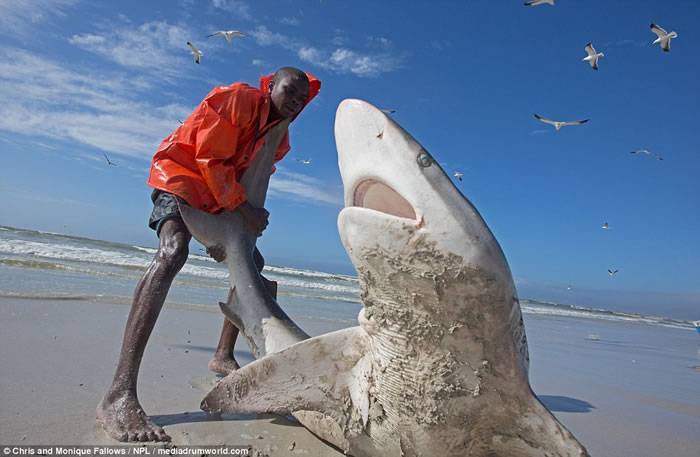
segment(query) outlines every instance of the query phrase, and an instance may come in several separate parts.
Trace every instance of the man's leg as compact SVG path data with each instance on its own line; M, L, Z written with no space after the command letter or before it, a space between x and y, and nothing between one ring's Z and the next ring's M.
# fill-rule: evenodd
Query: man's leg
M223 328L221 333L219 342L215 353L212 359L208 363L209 370L219 374L226 375L240 368L234 357L233 352L235 344L239 331L227 318L224 318Z
M209 370L220 374L226 375L240 367L234 357L234 347L239 331L227 318L224 318L224 322L222 331L216 352L208 364ZM273 297L277 299L277 282L268 280L261 275L264 283ZM259 272L262 272L264 265L264 259L256 247L254 254L254 260Z
M171 218L164 222L160 232L160 246L154 258L136 288L133 303L127 321L120 355L116 372L112 384L101 403L97 406L97 421L102 424L109 435L120 441L165 441L170 439L163 429L152 422L145 413L137 398L137 381L139 369L146 345L165 300L168 291L175 276L187 260L189 243L191 235L180 218Z

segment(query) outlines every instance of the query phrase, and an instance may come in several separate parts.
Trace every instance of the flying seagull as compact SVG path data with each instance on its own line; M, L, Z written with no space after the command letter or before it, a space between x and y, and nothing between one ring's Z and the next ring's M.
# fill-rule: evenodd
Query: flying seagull
M210 35L207 36L209 37L220 36L224 37L229 44L231 44L234 38L240 37L244 37L247 36L243 33L239 31L234 30L231 30L227 31L218 31Z
M631 155L632 154L638 155L637 154L643 155L652 156L658 160L664 160L662 156L647 149L639 149L634 151L630 151Z
M659 37L652 43L654 44L659 43L661 48L666 52L670 51L671 38L677 38L678 34L674 31L667 33L665 29L651 22L650 27L651 31Z
M590 41L585 47L585 51L589 55L581 60L585 61L589 61L590 65L593 70L598 70L598 61L600 57L604 57L604 53L598 53L593 46Z
M607 270L609 275L609 276L613 276L618 273L619 270L617 269L613 270L609 269Z
M602 229L606 229L606 230L610 228L608 222L605 222L601 227Z
M112 162L104 152L103 151L103 155L106 160L108 165L111 166L117 166L117 164Z
M576 121L554 121L543 117L537 114L534 114L535 118L539 120L544 123L554 126L558 132L562 127L567 126L571 126L580 125L585 123L589 121L589 119L580 120Z
M456 171L455 171L453 175L453 176L461 182L463 179L464 174L462 172Z
M193 54L195 63L199 64L200 62L201 56L203 55L201 51L190 42L188 40L187 44L190 48L192 53Z
M553 6L555 5L555 0L531 0L524 3L525 6L530 6L532 7L541 5L546 4Z
M307 165L311 164L311 159L298 159L297 157L296 161L305 165Z

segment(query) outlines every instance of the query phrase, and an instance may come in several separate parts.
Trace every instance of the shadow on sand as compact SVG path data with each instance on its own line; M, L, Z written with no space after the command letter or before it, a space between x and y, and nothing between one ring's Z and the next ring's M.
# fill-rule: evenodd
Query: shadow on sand
M201 411L186 412L170 414L156 415L150 416L153 422L162 427L178 424L207 422L224 421L249 421L257 419L272 419L272 423L280 425L297 427L301 425L292 417L288 418L270 414L211 414Z
M537 397L551 412L562 412L585 413L591 412L595 407L595 406L586 401L564 396L542 395Z
M217 349L215 347L198 345L192 344L171 344L170 347L184 350L209 353L213 355ZM255 359L249 351L234 351L234 357L242 367L243 366L255 360Z

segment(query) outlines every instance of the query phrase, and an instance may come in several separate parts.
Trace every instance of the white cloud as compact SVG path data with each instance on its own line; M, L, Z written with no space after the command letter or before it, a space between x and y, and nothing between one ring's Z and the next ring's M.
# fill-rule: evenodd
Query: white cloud
M264 67L268 65L267 62L261 59L253 59L252 62L253 65L256 66L260 67Z
M250 32L259 46L279 46L295 53L302 60L314 66L339 73L348 73L363 77L369 77L374 76L397 69L401 64L403 58L387 51L385 49L380 52L363 52L344 47L338 47L334 49L322 49L307 45L301 41L270 30L263 26L258 26L254 31ZM390 47L391 43L386 38L375 38L372 43L384 47Z
M273 174L270 181L269 192L271 196L280 196L306 202L336 206L343 206L343 200L340 190L336 193L327 192L328 186L318 179L304 174L289 171L278 166L277 172Z
M297 26L301 24L301 22L299 18L295 17L291 16L293 17L284 17L279 20L280 23L287 25L293 26Z
M311 47L303 47L298 50L298 54L299 58L307 62L318 61L320 62L322 57L321 53L318 49Z
M299 47L300 45L296 40L276 32L272 32L265 25L261 25L249 33L256 41L259 46L269 46L276 45L288 49L293 50Z
M78 0L2 0L0 3L0 32L24 35L28 34L37 25L46 21L52 16L65 16L65 11L80 1Z
M244 19L248 20L252 18L250 11L249 5L242 1L238 0L213 0L212 3L215 8L223 10L232 13L237 17L233 19Z
M392 46L392 42L388 39L384 37L375 37L371 36L367 38L367 41L370 46L386 50L390 49Z
M526 278L518 277L514 277L513 279L516 286L521 286L529 284L529 282Z
M387 59L376 56L362 55L348 49L342 48L335 50L331 56L329 66L335 70L344 71L349 71L358 75L374 75L386 71L387 65Z
M69 39L70 43L86 50L102 56L122 66L136 70L150 72L159 76L174 79L184 73L181 69L190 63L189 49L186 44L194 34L188 27L181 25L175 25L162 21L151 21L135 27L129 24L100 33L89 33L74 35Z
M85 46L87 47L102 44L106 41L106 37L92 34L83 34L81 35L75 35L68 41L73 44L81 46Z
M83 68L74 68L63 62L56 61L16 48L0 48L0 98L4 101L0 106L0 132L9 132L56 153L56 147L68 158L98 163L103 162L101 151L105 151L120 168L132 173L135 178L143 180L146 165L135 167L120 158L131 157L146 161L150 159L160 141L177 126L177 118L185 118L193 108L176 103L155 104L144 101L143 95L149 84L133 79L122 73L105 73ZM316 178L279 168L271 180L270 193L278 197L307 202L311 204L342 205L341 192L331 193L324 182ZM0 135L1 141L12 141L4 138Z
M374 76L391 71L399 67L401 59L386 53L374 54L364 54L345 48L338 48L330 52L321 50L311 47L299 49L298 55L300 59L316 66L339 73L350 73L362 77Z
M0 98L5 101L0 107L0 130L21 134L29 137L72 141L116 154L146 159L151 157L158 144L177 124L176 118L186 116L192 108L176 104L154 105L143 101L139 95L148 84L141 80L117 73L100 73L86 69L69 67L66 63L53 61L26 51L14 48L0 49Z

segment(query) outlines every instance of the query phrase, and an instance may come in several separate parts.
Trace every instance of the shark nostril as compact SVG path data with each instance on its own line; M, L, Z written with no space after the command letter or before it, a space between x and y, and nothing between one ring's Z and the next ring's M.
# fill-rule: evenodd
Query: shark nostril
M416 219L416 214L411 204L401 195L389 186L379 181L370 179L362 182L355 188L353 199L353 206L357 206L366 208L403 218Z

